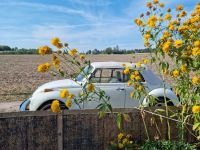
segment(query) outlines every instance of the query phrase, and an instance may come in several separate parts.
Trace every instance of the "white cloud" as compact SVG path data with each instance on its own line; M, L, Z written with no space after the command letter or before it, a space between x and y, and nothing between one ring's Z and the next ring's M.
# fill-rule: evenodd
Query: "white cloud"
M96 0L98 1L90 0L69 0L73 3L74 3L85 6L107 6L112 4L113 3L109 0Z
M45 10L49 10L55 12L70 14L73 14L78 15L88 20L94 19L97 18L93 15L87 12L82 10L74 9L58 5L54 5L46 4L31 2L14 2L10 1L8 2L0 2L0 6L16 6L29 7L39 10L43 11Z

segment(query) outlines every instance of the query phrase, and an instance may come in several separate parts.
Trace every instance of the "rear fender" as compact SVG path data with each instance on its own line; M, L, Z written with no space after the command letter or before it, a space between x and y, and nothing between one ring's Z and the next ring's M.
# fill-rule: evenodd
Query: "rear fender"
M179 104L180 104L179 100L175 93L171 90L169 89L165 89L165 90L164 92L164 88L157 88L159 89L155 89L148 93L148 94L149 95L145 97L142 103L142 105L147 106L148 106L149 102L148 101L148 96L152 95L150 96L159 97L165 97L171 100L175 106Z

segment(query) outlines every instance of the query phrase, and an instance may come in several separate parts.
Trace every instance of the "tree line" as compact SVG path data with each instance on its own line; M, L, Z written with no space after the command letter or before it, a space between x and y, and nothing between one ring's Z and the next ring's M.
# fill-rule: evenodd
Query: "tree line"
M116 47L110 47L103 49L98 49L88 50L84 53L89 54L95 54L93 55L102 54L125 54L142 53L148 53L149 51L149 49L145 48L147 49L133 49L127 50L129 49L120 49L119 46L114 46ZM38 49L30 49L22 48L20 49L16 47L12 48L8 46L2 45L0 45L0 54L38 54Z
M12 48L8 46L4 45L0 45L0 54L38 54L38 50L36 49L32 49L20 48L20 49L16 47Z
M117 47L109 47L105 49L100 50L96 49L86 51L86 54L126 54L141 53L146 53L150 52L150 50L146 48L147 49L133 49L129 50L125 49L120 49L119 46L115 46Z

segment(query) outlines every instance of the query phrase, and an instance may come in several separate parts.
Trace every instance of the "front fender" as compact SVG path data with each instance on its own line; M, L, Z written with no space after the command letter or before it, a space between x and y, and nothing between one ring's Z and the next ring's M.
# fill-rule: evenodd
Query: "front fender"
M32 96L34 97L31 97L30 107L30 111L34 111L38 110L39 107L46 102L50 100L58 100L64 103L65 103L67 99L66 98L64 99L60 97L60 91L53 91L49 92L45 92L37 93L39 94ZM72 105L71 109L76 109L80 108L78 106L74 104L75 105Z
M165 93L164 90L164 88L157 88L159 89L155 89L148 93L148 95L150 95L156 97L162 97L166 96L166 98L170 99L173 103L175 106L179 104L180 104L179 100L175 93L171 90L169 89L165 89ZM148 96L146 96L143 101L142 103L144 106L148 106Z

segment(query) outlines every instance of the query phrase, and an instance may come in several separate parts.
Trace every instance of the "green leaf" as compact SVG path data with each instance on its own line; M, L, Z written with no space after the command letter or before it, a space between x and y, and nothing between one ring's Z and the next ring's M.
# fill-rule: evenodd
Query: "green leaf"
M192 129L195 130L199 127L200 127L200 122L194 124Z
M103 111L99 111L99 118L103 118L105 116L105 112Z
M121 114L119 113L117 113L116 120L117 126L120 130L121 126L121 123L122 119L121 118Z
M123 114L124 119L126 122L130 122L131 120L130 116L127 114Z
M60 75L63 77L65 76L63 75L65 75L63 71L59 70Z

